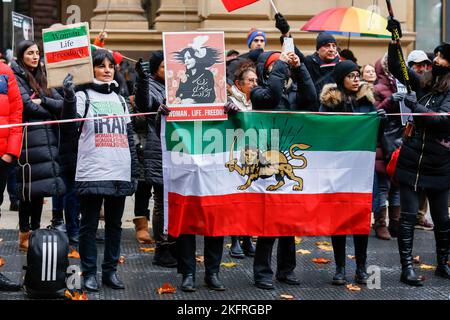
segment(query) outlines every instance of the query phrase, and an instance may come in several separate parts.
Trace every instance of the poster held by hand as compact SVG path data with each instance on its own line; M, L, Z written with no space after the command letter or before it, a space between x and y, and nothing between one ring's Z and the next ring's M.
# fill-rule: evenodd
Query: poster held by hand
M74 84L79 85L93 82L94 75L93 71L89 32L89 27L88 23L78 23L70 25L53 27L54 28L43 29L43 43L48 82L48 87L51 88L61 87L64 79L70 72L74 77Z
M13 30L12 35L13 39L12 40L12 48L14 55L18 44L25 40L34 41L34 25L33 18L17 13L13 11L12 14L12 26Z

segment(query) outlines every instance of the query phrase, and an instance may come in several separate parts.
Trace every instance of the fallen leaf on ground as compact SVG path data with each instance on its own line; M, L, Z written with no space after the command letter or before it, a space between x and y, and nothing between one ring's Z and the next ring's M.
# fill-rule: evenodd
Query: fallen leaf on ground
M231 247L231 244L227 244L224 246L228 249L232 248Z
M237 266L237 263L231 262L227 263L221 263L221 266L225 268L233 268Z
M171 285L172 284L166 283L165 282L161 288L157 289L157 293L161 295L164 294L171 294L176 293L176 288Z
M361 291L361 288L359 286L351 284L349 284L346 286L348 290L353 291Z
M413 263L419 264L420 262L420 256L417 256L413 258Z
M5 264L5 260L4 259L0 257L0 267L4 266Z
M318 241L320 242L316 242L315 245L320 246L331 246L333 245L329 242L325 241Z
M302 243L302 238L300 237L295 237L295 244L298 245Z
M144 253L153 253L155 252L155 248L147 248L141 247L139 250Z
M420 269L425 270L434 270L437 268L434 266L425 264L421 264L419 267Z
M68 254L68 258L76 259L80 259L80 255L78 251L76 249L72 249L72 251Z
M303 254L303 255L310 254L312 253L308 250L300 249L296 251L296 253Z
M347 255L348 258L352 260L355 260L357 258L355 256L351 255Z
M280 295L280 298L283 300L294 300L294 296L285 294L281 294L283 295Z
M331 251L333 251L333 247L332 246L322 245L318 245L318 248L322 250L330 252Z
M204 256L196 256L196 262L199 263L204 263Z
M65 295L68 299L72 300L76 300L80 301L84 300L88 300L87 294L84 291L81 295L79 292L74 292L73 294L68 290L65 291Z
M119 261L118 260L119 264L124 264L126 260L125 257L126 256L120 256Z
M312 262L319 264L327 264L331 262L331 260L330 259L322 258L315 258L311 260L313 261Z

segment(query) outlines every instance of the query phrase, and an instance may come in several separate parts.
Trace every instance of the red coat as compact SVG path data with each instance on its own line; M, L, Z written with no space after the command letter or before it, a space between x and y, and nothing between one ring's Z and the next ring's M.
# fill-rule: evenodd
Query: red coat
M14 74L10 68L4 63L0 62L0 125L22 123L23 104L19 88ZM15 127L17 128L5 129L0 129L0 157L5 154L9 154L18 158L20 156L22 144L22 127Z

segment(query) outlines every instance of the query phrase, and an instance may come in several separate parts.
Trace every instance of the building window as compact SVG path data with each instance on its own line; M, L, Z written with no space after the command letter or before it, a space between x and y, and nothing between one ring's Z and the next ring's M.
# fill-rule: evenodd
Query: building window
M436 46L442 41L443 29L442 19L443 15L443 0L429 0L425 1L421 0L415 0L415 21L417 37L416 38L416 49L427 51L433 51Z

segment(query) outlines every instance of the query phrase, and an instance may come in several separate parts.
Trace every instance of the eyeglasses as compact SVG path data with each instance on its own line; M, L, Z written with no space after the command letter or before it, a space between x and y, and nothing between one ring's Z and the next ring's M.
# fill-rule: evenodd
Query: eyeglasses
M361 79L361 75L358 73L351 73L345 77L352 81L357 80L355 79L359 80Z

